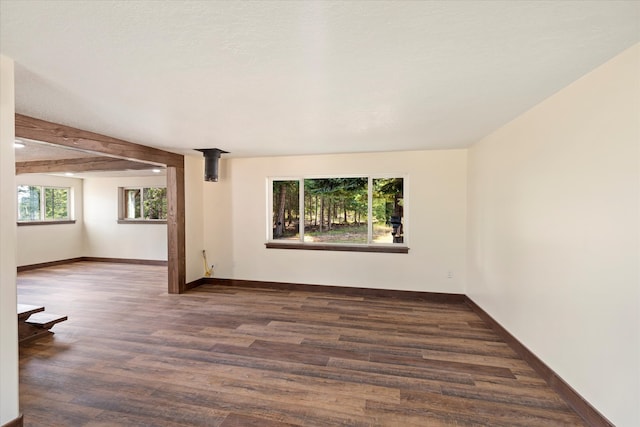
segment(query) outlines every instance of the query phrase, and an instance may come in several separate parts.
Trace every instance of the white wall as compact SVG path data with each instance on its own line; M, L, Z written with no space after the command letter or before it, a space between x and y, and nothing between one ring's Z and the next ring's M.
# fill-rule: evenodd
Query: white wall
M167 261L167 230L165 224L117 224L118 206L118 187L135 186L166 186L165 176L116 178L98 177L81 179L35 174L25 174L18 177L17 184L73 186L76 225L21 226L18 230L18 265L28 265L84 256L158 260ZM202 252L204 248L203 218L208 220L219 217L220 206L203 209L203 159L198 157L185 157L186 275L187 282L196 280L203 276Z
M205 219L208 221L214 218L218 217L220 211L226 210L223 206L215 206L208 209L204 208L203 196L204 174L204 162L202 157L185 156L185 247L186 281L188 283L199 279L204 276L204 264L202 260L202 250L205 249L203 228Z
M13 144L14 138L14 63L10 58L0 55L0 203L2 207L0 211L0 426L17 418L19 414L18 389L18 347L16 301L16 219L15 160Z
M19 266L29 265L60 260L70 259L83 256L84 234L83 211L83 179L36 174L25 174L16 176L16 185L39 185L71 187L73 196L72 201L73 216L76 220L76 224L25 225L18 227L17 262Z
M219 182L204 182L203 186L204 232L204 249L206 249L209 266L214 264L214 277L233 278L234 241L232 224L233 214L231 202L232 190L232 184L230 170L231 160L220 158L219 163ZM200 273L201 278L204 266L201 266Z
M639 241L640 45L637 45L574 83L473 146L469 154L469 232L468 255L469 272L467 294L615 424L621 427L640 425L639 405L640 399Z
M234 158L226 160L221 166L225 174L220 182L205 186L205 207L213 213L205 222L205 246L215 256L216 276L239 279L424 291L462 293L464 289L466 262L466 150L384 153L262 158ZM395 173L408 175L407 225L409 254L265 249L267 220L267 176L366 174ZM447 278L448 271L453 271L453 278Z
M141 259L167 261L167 224L118 224L118 188L130 186L166 186L166 176L153 176L149 177L84 178L84 194L83 203L85 234L85 241L84 256L95 257Z

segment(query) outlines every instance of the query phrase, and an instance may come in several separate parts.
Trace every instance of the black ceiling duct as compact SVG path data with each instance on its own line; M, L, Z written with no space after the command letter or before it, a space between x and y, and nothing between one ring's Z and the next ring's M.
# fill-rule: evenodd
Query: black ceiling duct
M218 182L219 159L221 154L229 152L216 148L212 149L196 149L204 154L205 161L205 165L204 180L211 182Z

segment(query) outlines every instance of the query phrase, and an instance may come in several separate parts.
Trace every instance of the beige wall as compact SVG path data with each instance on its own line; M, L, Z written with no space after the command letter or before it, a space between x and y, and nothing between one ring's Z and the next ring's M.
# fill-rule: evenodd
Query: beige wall
M0 426L18 417L19 413L18 392L18 356L16 298L16 225L15 161L13 144L14 138L14 65L12 60L0 54L0 203L2 207L0 211Z
M204 179L204 162L201 156L185 156L185 258L186 280L187 283L200 279L204 276L204 265L202 259L202 250L205 249L204 240L204 221L208 221L219 216L224 207L216 206L209 209L204 209L203 193Z
M84 256L97 257L156 260L167 261L167 224L118 224L118 188L130 186L166 186L166 176L153 176L149 177L85 178L84 183L84 205L85 245Z
M219 182L203 182L203 208L204 212L203 225L204 234L203 245L207 253L208 265L214 265L214 277L233 278L234 241L233 241L231 196L232 185L230 173L231 160L220 159L219 176ZM202 277L204 266L200 266L199 272Z
M469 234L468 255L469 273L467 294L546 363L617 426L640 426L639 404L640 400L639 234L640 48L636 46L582 78L473 146L469 154Z
M74 190L76 225L21 226L18 230L18 266L27 265L83 256L159 260L167 261L167 229L165 224L118 224L118 187L137 186L166 186L165 176L141 177L98 177L78 179L36 174L18 176L18 184L59 185L72 186ZM194 281L203 276L202 250L205 249L203 228L204 220L219 217L218 208L203 209L203 160L197 157L185 157L186 270L186 282Z
M220 164L224 174L219 182L205 184L205 245L216 268L216 276L239 279L422 291L463 293L465 284L466 194L466 150L427 151L262 158L231 158ZM277 176L379 174L385 173L407 175L408 196L407 223L409 254L397 254L265 249L267 218L267 178ZM453 278L448 278L448 271L453 272Z
M80 257L84 255L83 186L83 179L35 174L25 174L16 176L16 185L42 185L68 187L72 188L72 207L76 224L58 224L31 226L19 226L17 233L18 240L17 249L17 265L22 266Z

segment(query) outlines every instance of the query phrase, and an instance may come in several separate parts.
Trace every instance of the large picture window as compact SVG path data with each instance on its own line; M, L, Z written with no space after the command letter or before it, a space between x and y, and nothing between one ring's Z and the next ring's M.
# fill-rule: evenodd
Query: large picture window
M357 248L363 246L406 246L406 236L405 213L405 177L375 177L362 176L352 177L278 179L269 179L270 196L269 201L270 220L268 242L288 244L296 243L312 246L322 245L353 246Z
M167 195L165 187L138 187L134 188L119 188L120 196L120 209L119 220L124 221L164 221L167 217Z
M67 187L51 187L27 185L19 185L17 188L17 205L18 211L17 216L18 222L57 222L70 220L70 198L71 189Z

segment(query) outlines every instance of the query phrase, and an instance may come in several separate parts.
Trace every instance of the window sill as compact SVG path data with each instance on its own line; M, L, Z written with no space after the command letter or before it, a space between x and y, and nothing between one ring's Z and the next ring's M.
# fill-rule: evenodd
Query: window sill
M18 227L19 226L23 226L42 225L50 225L71 224L75 224L77 220L52 220L50 221L25 221L17 222Z
M167 224L167 220L134 220L120 219L116 222L119 224Z
M267 249L284 249L307 250L339 251L358 252L394 253L408 254L409 248L405 246L375 245L365 245L333 244L301 243L291 243L267 242L265 245Z

